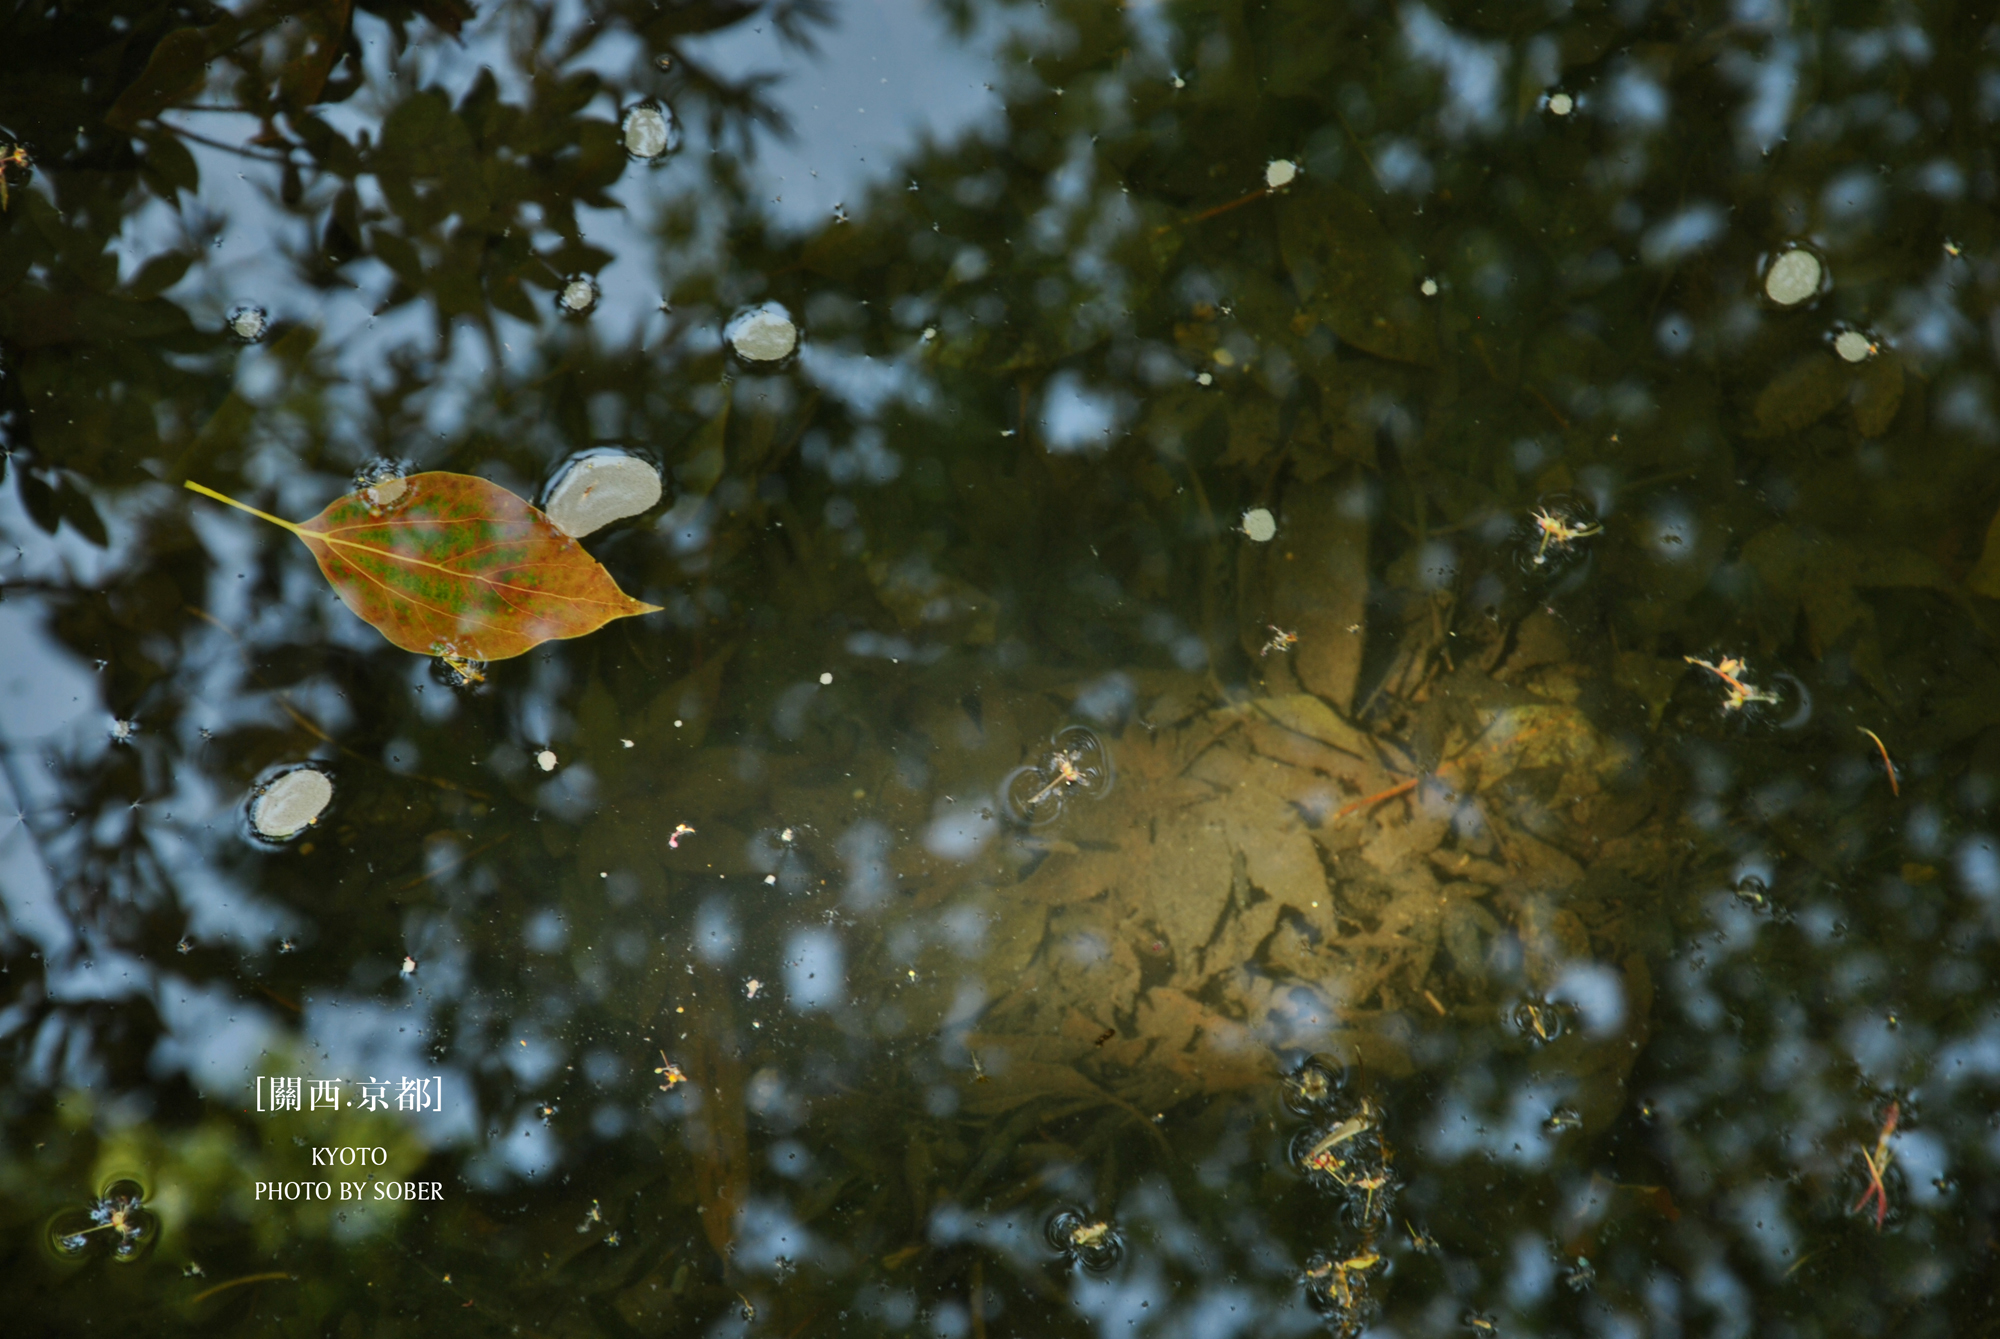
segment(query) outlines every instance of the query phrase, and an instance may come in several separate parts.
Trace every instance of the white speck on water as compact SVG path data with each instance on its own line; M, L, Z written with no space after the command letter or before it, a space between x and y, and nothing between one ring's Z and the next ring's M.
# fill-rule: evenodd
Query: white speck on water
M555 527L575 538L585 537L613 522L644 513L660 501L663 491L659 472L649 461L623 452L597 452L575 456L558 476L547 497L543 510Z
M1295 162L1285 159L1273 159L1267 165L1265 171L1266 189L1274 191L1287 187L1298 177L1300 170Z
M109 729L109 736L114 743L124 744L129 743L137 732L138 728L135 722L121 718L114 718Z
M1277 526L1272 512L1262 507L1246 510L1242 516L1240 530L1253 542L1262 543L1269 542L1275 535Z
M1420 285L1420 291L1423 296L1430 297L1436 296L1439 291L1439 285L1434 278L1426 277Z
M400 975L406 978L414 975L418 968L418 963L413 957L406 954L402 961L400 969Z
M789 313L781 304L767 303L736 315L725 329L725 338L740 357L750 362L776 362L788 357L798 346L799 332Z
M558 759L556 753L551 749L544 749L535 754L535 761L539 768L545 772L553 772L558 765Z
M621 738L620 742L623 747L627 749L631 749L635 747L635 741Z
M267 311L263 307L253 304L243 304L234 308L227 314L226 325L231 336L244 343L258 343L265 337L269 329L269 319Z
M679 138L678 129L669 110L653 103L640 103L627 110L622 122L622 136L625 149L633 158L648 161L659 159L677 147Z
M1768 299L1781 306L1793 306L1817 295L1823 285L1824 269L1818 256L1808 248L1798 247L1783 252L1770 266L1765 277L1764 289Z
M923 342L929 342L935 339L937 335L937 331L935 327L926 327L921 336Z
M1213 384L1213 377L1211 373L1204 371L1197 375L1196 380L1198 385L1205 387L1209 386Z
M251 825L260 836L274 840L288 839L315 823L331 801L334 791L330 778L316 767L300 766L284 772L271 781L253 798L250 809Z
M1574 110L1575 104L1571 95L1565 92L1558 92L1549 96L1547 104L1549 112L1557 116L1567 116Z
M1878 347L1863 334L1854 330L1846 330L1839 333L1834 340L1834 348L1839 357L1850 363L1860 363L1874 356Z
M593 280L588 276L577 276L566 282L559 296L559 304L566 312L576 315L585 315L593 309L598 299L599 291Z
M819 677L819 682L823 685L830 685L833 681L833 676L831 672L823 672Z
M745 983L745 990L746 998L754 999L763 987L763 983L755 978L748 978Z

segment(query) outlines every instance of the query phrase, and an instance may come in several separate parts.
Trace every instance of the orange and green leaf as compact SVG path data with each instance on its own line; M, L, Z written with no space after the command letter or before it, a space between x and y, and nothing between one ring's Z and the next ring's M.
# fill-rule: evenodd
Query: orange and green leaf
M548 640L584 636L614 619L658 610L625 594L602 565L533 506L507 490L477 477L445 472L428 472L387 480L336 500L309 522L295 523L257 510L190 480L185 487L283 527L303 540L345 605L403 650L465 661L493 661L518 656Z

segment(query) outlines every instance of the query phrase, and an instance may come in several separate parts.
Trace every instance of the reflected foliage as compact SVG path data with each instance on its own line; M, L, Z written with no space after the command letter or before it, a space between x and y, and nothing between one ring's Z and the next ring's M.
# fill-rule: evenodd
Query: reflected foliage
M10 547L0 591L23 677L61 685L6 720L0 1206L5 1295L76 1330L129 1303L219 1330L600 1333L1058 1333L1216 1323L1217 1308L1338 1333L1688 1329L1969 1334L1990 1329L2000 874L1994 355L1994 21L1983 7L1204 3L946 6L990 66L991 125L906 146L832 217L800 230L775 223L758 148L788 134L785 74L731 74L724 43L769 29L795 77L845 10L837 3L250 3L80 4L10 16L0 101L0 433ZM666 612L493 666L426 666L357 623L289 542L192 514L178 487L190 475L281 515L311 515L372 460L463 473L528 496L576 452L617 443L665 466L668 499L588 542L620 587ZM242 1112L244 1084L277 1056L450 1074L454 1120L315 1127ZM273 1209L246 1196L336 1136L392 1148L393 1174L449 1184L427 1210ZM282 847L247 840L242 802L271 768L310 762L339 777L339 804ZM727 324L780 303L804 343L769 365L731 350ZM628 154L625 112L666 106L687 140L651 163ZM1819 290L1781 307L1764 286L1775 256L1802 245L1825 265ZM237 292L244 236L274 291ZM1277 518L1269 544L1237 528L1253 507Z

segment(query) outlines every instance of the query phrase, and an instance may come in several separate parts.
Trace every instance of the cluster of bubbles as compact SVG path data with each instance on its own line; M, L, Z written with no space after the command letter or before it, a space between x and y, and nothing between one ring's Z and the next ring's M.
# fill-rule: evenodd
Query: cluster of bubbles
M1283 1080L1283 1100L1289 1111L1307 1120L1291 1140L1290 1159L1312 1186L1339 1201L1339 1218L1349 1231L1343 1244L1311 1255L1300 1278L1309 1304L1323 1317L1330 1332L1346 1337L1361 1334L1380 1310L1373 1286L1386 1262L1377 1244L1386 1227L1399 1183L1393 1169L1393 1153L1382 1133L1383 1110L1370 1096L1349 1091L1346 1067L1326 1057L1311 1057L1302 1063Z
M157 1218L146 1208L144 1190L135 1180L119 1179L108 1183L91 1206L59 1212L48 1225L49 1243L58 1256L74 1260L107 1250L112 1260L123 1263L137 1260L149 1250L159 1235Z
M1051 752L1043 762L1023 765L1008 773L1000 785L1000 795L1010 819L1024 826L1041 826L1058 818L1070 797L1077 794L1100 799L1113 787L1114 775L1109 755L1101 739L1087 727L1072 725L1060 729L1050 738Z
M1054 1212L1044 1227L1045 1238L1050 1247L1070 1266L1098 1275L1109 1273L1124 1256L1123 1234L1108 1220L1089 1213L1075 1206L1062 1206Z

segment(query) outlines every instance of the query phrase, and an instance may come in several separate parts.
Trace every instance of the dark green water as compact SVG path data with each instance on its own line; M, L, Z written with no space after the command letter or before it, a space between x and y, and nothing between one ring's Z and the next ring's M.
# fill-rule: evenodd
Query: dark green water
M892 3L250 4L15 8L0 24L0 530L0 1305L7 1334L476 1335L1975 1335L2000 1333L2000 577L1995 218L2000 22L1992 4ZM589 449L648 462L665 496L581 542L648 612L484 666L482 682L393 645L338 601L304 544L181 487L189 479L295 522L364 485L435 470L479 477L535 501ZM258 840L254 806L301 763L330 778L332 804L292 837ZM773 360L727 332L770 303Z

